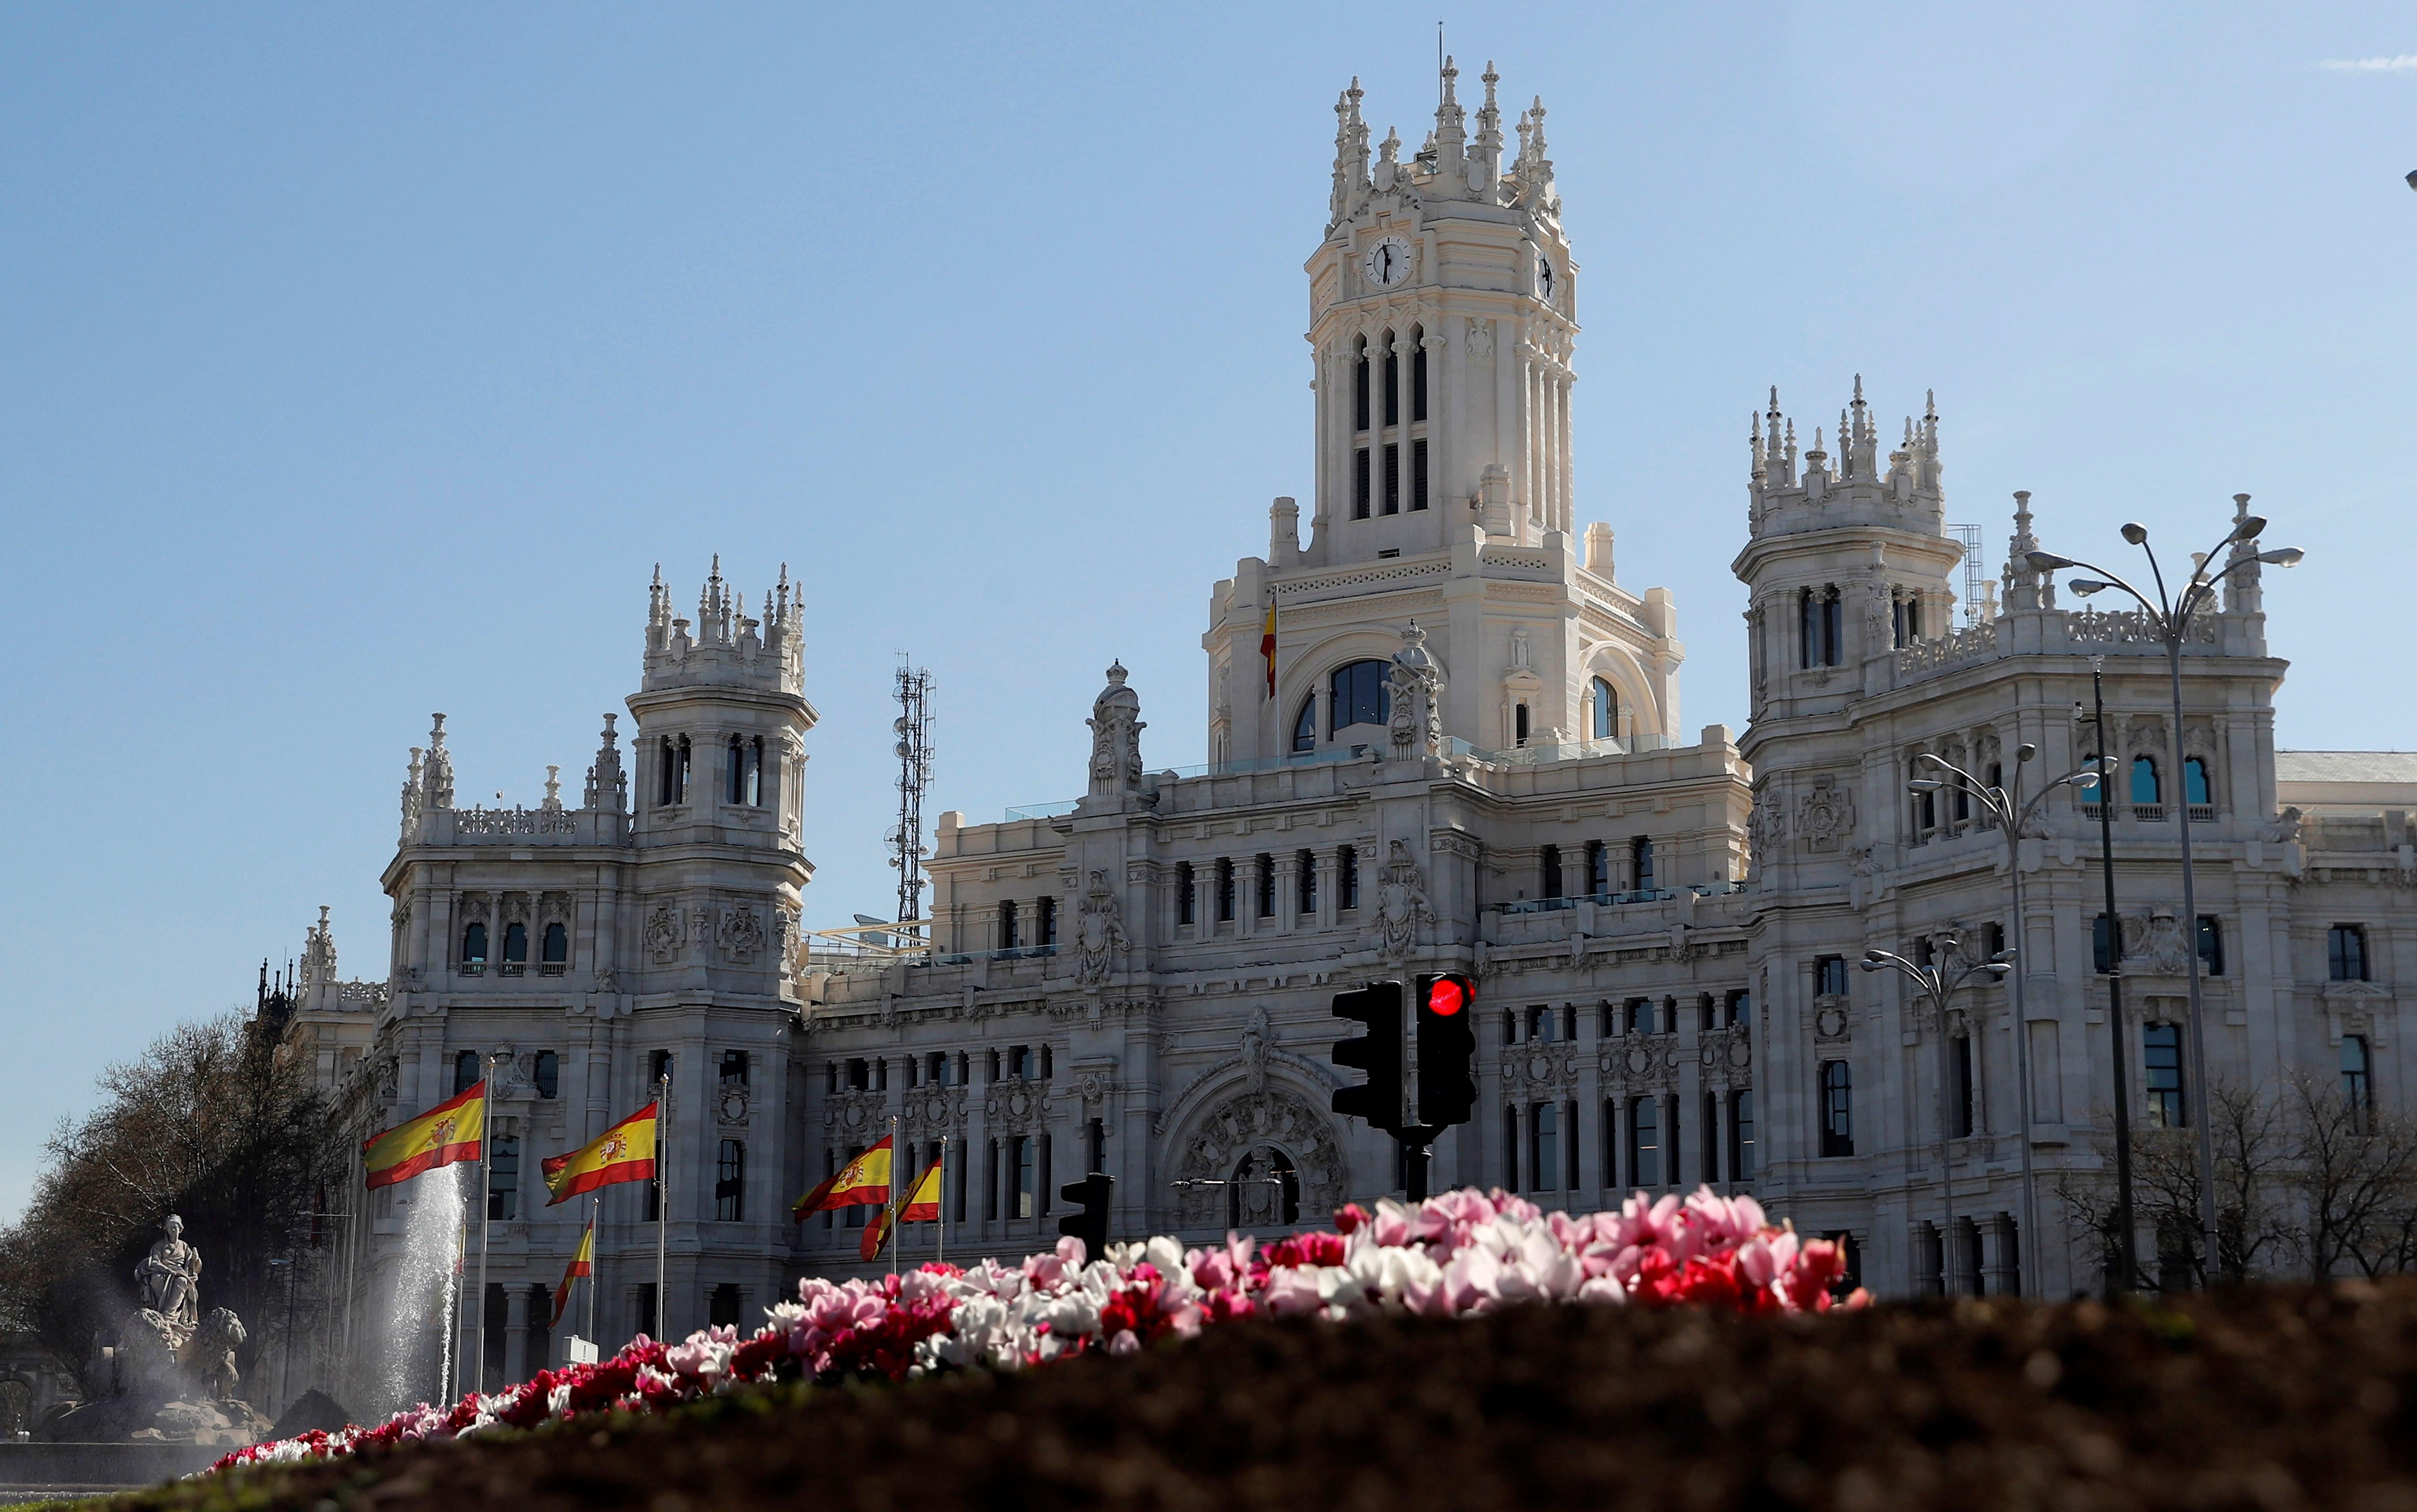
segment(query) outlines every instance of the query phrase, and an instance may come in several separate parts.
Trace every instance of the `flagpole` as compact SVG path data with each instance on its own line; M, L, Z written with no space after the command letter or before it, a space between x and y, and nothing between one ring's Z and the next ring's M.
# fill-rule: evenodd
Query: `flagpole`
M480 1258L477 1302L477 1355L471 1372L475 1391L484 1392L484 1346L488 1250L490 1247L491 1176L490 1157L493 1120L488 1116L491 1111L489 1095L495 1057L491 1053L485 1059L485 1071L480 1091L481 1136L478 1197L480 1231Z
M586 1338L592 1345L597 1338L595 1322L596 1301L600 1280L599 1269L600 1259L594 1242L600 1217L600 1188L591 1195L591 1218L589 1228L590 1290L586 1304Z
M890 1217L886 1237L889 1255L889 1270L894 1275L897 1263L899 1235L898 1231L903 1212L904 1197L900 1188L896 1178L900 1169L898 1134L901 1121L898 1115L892 1114L892 1134Z
M945 1244L947 1221L948 1178L947 1157L950 1141L944 1133L940 1142L940 1210L937 1216L935 1263L945 1264Z
M659 1089L657 1123L658 1243L657 1290L655 1328L658 1339L667 1336L667 1301L666 1267L667 1233L671 1198L669 1176L671 1077L668 1066L658 1081Z

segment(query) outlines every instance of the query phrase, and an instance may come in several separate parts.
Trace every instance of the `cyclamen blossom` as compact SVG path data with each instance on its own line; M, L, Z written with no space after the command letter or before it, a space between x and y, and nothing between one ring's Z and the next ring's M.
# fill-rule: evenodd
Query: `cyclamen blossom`
M1413 1206L1383 1199L1372 1213L1352 1203L1336 1214L1336 1231L1296 1233L1264 1246L1231 1232L1222 1246L1186 1249L1168 1236L1114 1246L1093 1260L1077 1238L1011 1266L990 1259L967 1268L937 1263L875 1279L802 1279L797 1299L768 1309L768 1323L747 1338L726 1325L705 1329L672 1346L640 1335L612 1359L550 1370L496 1394L471 1393L449 1410L420 1403L372 1428L354 1427L234 1450L212 1469L346 1455L364 1445L442 1440L606 1410L655 1413L752 1381L910 1377L977 1365L1010 1370L1093 1352L1125 1356L1159 1339L1259 1314L1344 1319L1389 1310L1440 1317L1473 1315L1529 1302L1706 1306L1747 1313L1827 1310L1845 1266L1836 1247L1771 1223L1751 1197L1722 1198L1707 1187L1685 1198L1633 1196L1616 1212L1551 1215L1504 1191L1449 1191Z

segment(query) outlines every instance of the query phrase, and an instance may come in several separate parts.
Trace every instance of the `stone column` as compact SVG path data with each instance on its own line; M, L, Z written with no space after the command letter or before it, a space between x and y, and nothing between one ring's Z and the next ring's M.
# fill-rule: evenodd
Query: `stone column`
M506 1311L504 1360L504 1379L507 1385L526 1381L530 1373L527 1351L530 1318L530 1291L526 1286L506 1282L505 1287L507 1307Z

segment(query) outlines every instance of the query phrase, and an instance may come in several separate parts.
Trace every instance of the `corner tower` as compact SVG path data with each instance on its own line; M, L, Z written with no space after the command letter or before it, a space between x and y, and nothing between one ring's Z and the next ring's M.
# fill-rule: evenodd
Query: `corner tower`
M1308 263L1315 417L1315 499L1305 545L1294 499L1275 501L1267 557L1244 559L1211 597L1209 722L1211 761L1295 760L1382 741L1385 667L1416 620L1441 682L1437 706L1444 735L1492 752L1543 746L1612 751L1670 745L1680 725L1676 672L1682 655L1666 590L1633 594L1616 584L1609 526L1576 527L1571 427L1577 271L1563 232L1540 98L1520 113L1509 162L1492 64L1471 133L1451 60L1444 62L1433 129L1407 158L1396 130L1373 148L1357 81L1340 98L1326 231Z

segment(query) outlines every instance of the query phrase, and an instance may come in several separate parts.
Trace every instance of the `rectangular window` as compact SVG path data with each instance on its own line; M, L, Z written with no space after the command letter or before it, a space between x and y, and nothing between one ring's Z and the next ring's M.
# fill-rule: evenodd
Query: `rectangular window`
M1820 995L1844 996L1847 994L1847 964L1844 956L1824 956L1816 959L1816 992Z
M1363 432L1370 428L1371 416L1372 376L1370 364L1363 345L1354 365L1354 429Z
M1015 1136L1011 1141L1014 1175L1014 1217L1026 1218L1036 1216L1037 1187L1035 1182L1037 1142L1030 1137Z
M1388 516L1397 514L1400 510L1401 474L1400 467L1400 446L1396 443L1387 443L1383 448L1383 480L1382 513Z
M488 1218L507 1222L517 1218L517 1199L519 1181L519 1139L513 1136L494 1136L488 1141Z
M1753 1092L1751 1088L1738 1090L1732 1095L1729 1118L1729 1164L1731 1183L1744 1183L1753 1180L1755 1166L1755 1145Z
M1973 1134L1975 1111L1975 1072L1972 1040L1969 1035L1953 1037L1953 1063L1954 1070L1953 1105L1955 1114L1953 1124L1955 1138L1969 1138Z
M1190 925L1196 921L1196 881L1194 869L1190 862L1178 864L1177 882L1178 924Z
M1044 1044L1039 1048L1038 1062L1038 1074L1041 1079L1047 1080L1054 1076L1054 1051L1052 1047Z
M2180 1025L2170 1023L2151 1023L2143 1026L2143 1065L2147 1086L2148 1120L2152 1126L2174 1128L2184 1126L2186 1113L2181 1075Z
M1579 1104L1573 1100L1566 1104L1562 1123L1566 1187L1573 1192L1581 1186L1580 1129Z
M653 1337L657 1328L657 1294L655 1282L640 1282L635 1299L634 1332Z
M1550 1043L1557 1039L1558 1016L1550 1006L1535 1005L1528 1009L1528 1038L1530 1042Z
M1304 850L1298 853L1295 859L1297 898L1296 913L1306 917L1314 917L1317 910L1317 871L1315 852Z
M1564 1004L1560 1011L1560 1037L1565 1042L1573 1042L1577 1036L1577 1012L1575 1004Z
M997 1083L1003 1080L1003 1074L1001 1054L996 1048L986 1050L985 1083Z
M1036 1181L1037 1204L1039 1213L1044 1217L1051 1212L1051 1199L1054 1188L1052 1136L1045 1132L1039 1136Z
M1371 461L1369 448L1362 446L1355 449L1353 456L1352 517L1359 520L1370 519L1371 507Z
M1589 842L1586 849L1586 891L1590 896L1603 896L1610 891L1608 857L1607 847L1600 840Z
M988 1142L988 1157L986 1161L986 1189L984 1208L984 1220L995 1220L999 1217L1001 1142L992 1138Z
M1716 1183L1720 1180L1720 1155L1721 1123L1718 1115L1719 1100L1717 1094L1706 1093L1702 1098L1699 1136L1701 1167L1700 1177L1704 1182Z
M1851 1098L1851 1075L1848 1062L1830 1061L1820 1064L1820 1155L1826 1157L1850 1157L1854 1154Z
M719 1080L724 1087L748 1085L751 1072L750 1057L746 1051L739 1050L725 1050L721 1058L719 1067Z
M2092 951L2093 972L2099 975L2106 975L2114 969L2114 944L2107 915L2101 913L2094 915L2092 921Z
M1661 1185L1659 1097L1650 1096L1634 1097L1630 1103L1631 1165L1634 1182L1640 1187L1650 1188Z
M966 1222L969 1202L968 1194L970 1172L965 1149L960 1145L953 1153L947 1156L948 1163L953 1169L954 1187L951 1221L960 1224Z
M1843 607L1840 596L1835 588L1831 588L1822 603L1823 665L1839 666L1843 659Z
M1043 896L1036 901L1035 945L1041 946L1054 946L1057 942L1057 920L1056 899L1053 896Z
M1631 999L1627 1006L1627 1032L1635 1035L1650 1035L1653 1031L1653 1016L1651 1000L1644 998Z
M1561 857L1558 845L1546 844L1540 849L1539 897L1545 899L1560 899L1563 895Z
M1507 1048L1518 1044L1518 1017L1515 1011L1506 1011L1501 1017L1502 1030L1501 1043Z
M1008 1075L1011 1080L1024 1081L1032 1079L1033 1063L1030 1047L1019 1045L1011 1047L1008 1052Z
M2211 976L2224 975L2224 954L2220 917L2213 915L2200 915L2197 920L2197 947L2202 974Z
M2330 979L2339 981L2362 981L2369 979L2363 925L2333 925L2328 931L2328 970Z
M997 914L997 947L1001 949L1015 949L1020 945L1017 903L1012 900L1000 901Z
M1228 858L1221 858L1217 863L1215 881L1216 894L1216 917L1219 922L1232 922L1236 915L1236 892L1233 862Z
M558 1097L560 1081L560 1057L556 1051L547 1051L539 1052L535 1059L534 1082L541 1099L552 1100Z
M1104 1120L1094 1117L1087 1122L1087 1148L1086 1172L1103 1172L1105 1169L1104 1160Z
M740 1222L744 1217L745 1150L742 1142L732 1140L722 1140L719 1143L715 1194L715 1217L718 1221Z
M1555 1189L1559 1186L1560 1159L1558 1130L1559 1118L1558 1106L1550 1101L1534 1105L1530 1116L1530 1169L1535 1178L1534 1185L1538 1191Z
M1275 915L1276 887L1276 874L1274 859L1271 854L1262 854L1255 857L1255 916L1269 919Z
M1424 438L1418 438L1411 443L1411 470L1409 508L1413 511L1424 511L1429 506L1429 442Z
M1600 1146L1603 1157L1603 1187L1609 1188L1619 1186L1619 1170L1618 1148L1619 1142L1619 1118L1618 1098L1607 1097L1603 1102L1601 1115Z
M1632 840L1632 866L1634 891L1649 892L1656 889L1656 867L1653 843L1649 837L1637 837Z
M1338 908L1342 910L1355 910L1360 902L1360 874L1356 848L1346 846L1339 853Z
M1383 424L1389 428L1400 424L1400 358L1396 352L1389 349L1385 354L1383 367Z
M1412 357L1411 400L1411 418L1414 423L1428 419L1428 358L1422 338L1414 344Z
M1515 1106L1506 1106L1503 1111L1504 1129L1505 1189L1515 1192L1521 1189L1519 1185L1521 1142L1518 1114Z
M2342 1095L2363 1125L2373 1105L2370 1053L2368 1042L2364 1036L2346 1035L2342 1039L2340 1065Z

